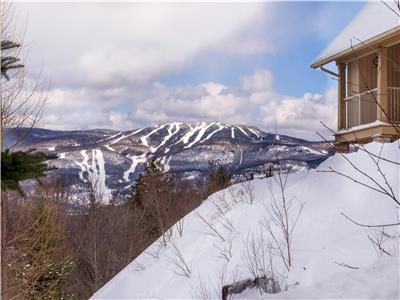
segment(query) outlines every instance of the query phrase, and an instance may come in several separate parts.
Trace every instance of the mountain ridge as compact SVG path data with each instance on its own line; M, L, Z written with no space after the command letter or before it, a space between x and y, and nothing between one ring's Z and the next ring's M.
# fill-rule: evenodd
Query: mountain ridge
M96 177L101 182L100 187L105 191L108 199L113 191L122 191L133 185L149 159L154 158L164 172L178 173L187 179L203 178L209 175L209 163L213 160L224 165L237 181L243 180L248 176L261 176L269 165L276 166L278 162L284 163L284 168L294 171L304 171L315 167L333 153L327 145L321 142L312 142L293 137L265 132L254 126L234 125L218 122L194 122L190 123L176 122L170 122L148 127L132 129L124 131L108 129L74 130L68 131L34 128L17 148L21 150L33 148L46 153L57 154L59 158L51 163L59 169L51 173L61 175L66 181L76 185L88 183ZM14 131L6 141L6 146L11 144L29 129L20 129Z

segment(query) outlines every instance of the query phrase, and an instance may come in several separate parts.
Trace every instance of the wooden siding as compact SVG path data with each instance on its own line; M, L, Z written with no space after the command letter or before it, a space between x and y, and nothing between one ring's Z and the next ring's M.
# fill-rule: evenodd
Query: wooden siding
M400 43L389 48L388 49L388 74L389 96L388 100L389 108L388 106L389 111L389 115L390 121L396 123L400 123Z
M367 56L359 58L348 63L347 66L347 97L350 97L356 94L362 93L369 90L377 88L377 55L378 54L374 53Z
M346 92L347 97L350 97L359 93L359 78L358 65L358 61L354 61L347 64L347 94Z
M387 90L389 90L389 105L388 109L389 121L395 123L400 123L400 87L391 87Z
M389 74L388 78L389 86L392 87L400 87L400 44L398 44L388 48L388 56Z

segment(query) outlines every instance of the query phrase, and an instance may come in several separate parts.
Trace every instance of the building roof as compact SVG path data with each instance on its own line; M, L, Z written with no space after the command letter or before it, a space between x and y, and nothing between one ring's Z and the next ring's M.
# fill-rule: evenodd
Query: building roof
M400 17L387 6L389 6L398 13L400 14L399 8L396 7L393 1L387 0L385 3L372 1L366 3L360 11L345 28L318 57L312 64L314 68L319 67L334 60L338 56L348 50L370 41L379 36L391 33L393 31L400 31Z

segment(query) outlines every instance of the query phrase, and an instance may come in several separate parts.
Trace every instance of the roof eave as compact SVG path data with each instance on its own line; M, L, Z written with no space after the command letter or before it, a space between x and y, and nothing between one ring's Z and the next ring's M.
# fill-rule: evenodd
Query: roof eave
M375 36L363 42L360 42L356 45L340 51L328 56L322 58L317 60L311 64L311 67L315 69L320 67L326 64L339 59L343 57L347 56L359 50L364 48L376 46L375 44L379 44L381 42L385 40L390 40L394 36L400 33L400 25L399 25L381 34Z

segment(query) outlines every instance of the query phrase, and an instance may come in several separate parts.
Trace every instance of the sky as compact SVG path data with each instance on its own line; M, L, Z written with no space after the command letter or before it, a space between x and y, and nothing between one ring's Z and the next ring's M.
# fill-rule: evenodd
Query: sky
M337 93L336 81L321 71L311 69L310 64L363 7L364 2L290 2L234 3L55 3L16 3L17 31L23 32L26 73L29 78L35 78L40 72L41 79L50 82L44 116L40 125L45 128L66 130L104 128L127 130L172 121L215 121L227 123L252 125L264 130L314 140L319 138L314 132L321 130L320 120L335 128Z

